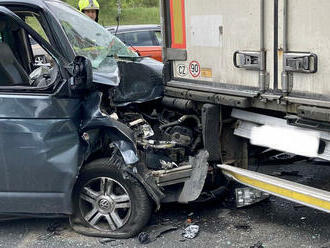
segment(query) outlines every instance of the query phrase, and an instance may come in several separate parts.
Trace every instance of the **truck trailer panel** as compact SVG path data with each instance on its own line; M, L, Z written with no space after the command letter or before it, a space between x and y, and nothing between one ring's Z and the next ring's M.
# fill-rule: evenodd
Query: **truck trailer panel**
M279 44L278 48L279 58L279 75L283 70L283 48L285 47L284 26L287 25L287 50L291 52L304 52L316 54L318 59L317 68L317 73L293 73L292 89L288 91L292 95L304 97L305 96L317 99L329 100L330 94L330 86L328 82L330 74L330 70L329 66L330 60L330 46L329 44L330 32L329 28L330 24L330 19L328 14L330 9L330 2L326 0L291 0L287 1L287 6L284 5L286 1L281 0L279 6ZM287 24L284 23L283 12L286 7L287 9ZM281 83L279 88L281 89Z
M274 0L270 1L258 0L245 1L241 0L210 0L202 3L197 0L163 0L164 13L165 49L165 58L171 62L172 70L171 86L175 86L175 82L179 82L178 86L184 88L183 82L187 82L187 88L192 89L190 84L199 85L195 87L212 87L215 91L228 88L236 90L238 95L244 90L251 90L251 97L259 93L275 96L294 103L302 102L296 99L312 99L308 103L315 106L327 106L326 102L330 99L330 87L327 82L330 72L328 68L330 51L328 41L330 34L328 28L330 21L327 14L330 9L330 3L326 0ZM185 56L180 56L184 52Z
M215 85L223 84L245 86L257 89L259 88L258 79L258 72L253 70L244 70L233 67L233 56L236 51L260 51L261 43L261 7L260 0L254 0L250 1L238 0L229 2L225 0L212 0L202 4L197 0L185 1L186 44L187 56L187 61L174 61L174 77L179 78L197 81L205 81L215 83ZM269 27L265 28L270 31L265 42L268 52L272 54L273 33L272 21L267 21ZM273 5L267 4L264 9L269 18L273 12ZM267 68L271 74L273 70L273 62L270 55ZM182 67L186 68L185 72Z

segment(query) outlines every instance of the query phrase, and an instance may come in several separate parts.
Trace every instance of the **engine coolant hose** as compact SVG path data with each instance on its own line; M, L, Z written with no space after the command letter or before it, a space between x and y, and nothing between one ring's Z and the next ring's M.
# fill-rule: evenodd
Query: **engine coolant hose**
M162 130L166 128L181 124L182 123L188 119L192 119L196 120L198 127L199 129L201 126L201 122L199 118L195 115L185 115L183 116L176 121L172 122L159 126L160 130Z

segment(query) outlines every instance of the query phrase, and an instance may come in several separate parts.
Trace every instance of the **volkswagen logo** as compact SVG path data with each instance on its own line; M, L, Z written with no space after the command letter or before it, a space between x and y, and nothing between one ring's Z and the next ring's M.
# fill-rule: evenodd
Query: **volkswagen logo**
M105 199L101 199L99 202L99 207L104 210L108 210L109 209L111 205L109 201Z

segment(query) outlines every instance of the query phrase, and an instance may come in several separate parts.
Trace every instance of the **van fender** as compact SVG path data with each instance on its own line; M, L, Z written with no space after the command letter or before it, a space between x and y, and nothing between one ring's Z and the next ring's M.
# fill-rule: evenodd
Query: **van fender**
M83 133L93 129L97 129L103 131L110 139L113 144L117 147L121 154L124 160L125 164L130 165L137 163L139 159L137 155L137 150L135 140L133 135L133 131L124 124L114 119L106 117L101 118L95 118L91 120L83 126L81 130Z
M137 150L133 136L133 132L125 125L120 122L115 120L101 119L94 119L82 130L87 131L93 129L97 129L105 131L108 136L113 144L117 147L123 158L126 165L130 165L135 164L139 161L137 154ZM137 168L135 167L127 166L121 169L139 181L144 187L151 198L155 203L158 210L160 207L160 200L165 197L165 196L152 179L149 174L143 173L143 169L139 170L142 165L143 164L139 164L136 171L132 168Z
M82 102L82 115L80 129L81 133L94 129L100 130L104 132L118 148L126 164L129 165L137 163L138 161L136 142L134 136L133 130L131 129L123 123L117 120L102 112L100 108L102 101L103 92L91 92Z

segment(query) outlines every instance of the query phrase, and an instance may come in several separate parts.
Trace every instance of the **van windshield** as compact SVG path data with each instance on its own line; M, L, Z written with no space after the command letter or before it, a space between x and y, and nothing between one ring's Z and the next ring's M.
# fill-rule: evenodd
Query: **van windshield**
M126 45L103 27L79 11L66 4L55 1L48 1L47 3L49 7L60 22L73 48L77 55L84 56L91 60L94 71L103 73L108 72L114 72L118 69L117 64L114 58L119 57L137 57L138 55L126 47Z

